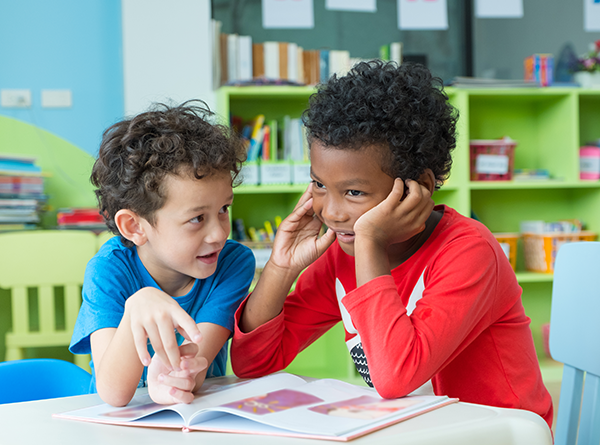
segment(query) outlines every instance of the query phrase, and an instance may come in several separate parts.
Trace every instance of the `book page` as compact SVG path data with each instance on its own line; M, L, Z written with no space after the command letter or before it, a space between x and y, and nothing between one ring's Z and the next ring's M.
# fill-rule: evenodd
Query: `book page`
M333 379L307 381L300 377L285 373L279 373L256 379L241 380L231 376L207 380L192 404L160 405L153 402L147 394L135 397L126 407L118 408L105 404L55 415L59 417L101 423L151 427L182 428L205 431L238 432L314 437L329 439L352 438L455 401L444 396L412 396L396 399L382 399L373 388L353 385Z
M144 424L158 423L153 426L176 427L182 427L187 425L188 420L196 412L254 395L274 390L302 385L306 383L304 379L290 374L281 373L259 378L239 381L235 376L228 376L206 380L194 401L190 404L162 405L153 402L148 394L135 396L127 406L118 409L108 404L104 404L56 415L60 417L92 421L103 423L126 424L133 424L144 418Z
M268 392L260 394L254 393L251 397L243 398L213 408L208 412L197 413L190 422L190 428L199 430L221 428L227 428L231 431L237 431L237 422L235 417L243 417L265 425L304 434L322 436L344 436L390 423L391 420L411 417L415 412L428 409L432 405L448 401L447 397L425 396L418 396L395 399L383 399L371 388L357 386L331 379L324 379L291 388L286 386L280 389L270 388ZM229 414L231 418L222 417L214 418L214 410Z

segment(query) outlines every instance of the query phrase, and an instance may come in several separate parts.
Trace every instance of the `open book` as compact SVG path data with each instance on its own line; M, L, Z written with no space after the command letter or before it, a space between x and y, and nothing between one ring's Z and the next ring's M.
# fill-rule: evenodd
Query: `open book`
M118 408L105 404L54 415L55 417L101 423L148 427L179 428L190 430L274 435L346 441L457 401L444 396L409 396L397 399L383 399L371 388L357 386L331 379L308 381L292 374L278 373L258 379L241 380L231 376L206 380L200 392L191 404L161 405L153 403L147 394L136 396L126 407Z

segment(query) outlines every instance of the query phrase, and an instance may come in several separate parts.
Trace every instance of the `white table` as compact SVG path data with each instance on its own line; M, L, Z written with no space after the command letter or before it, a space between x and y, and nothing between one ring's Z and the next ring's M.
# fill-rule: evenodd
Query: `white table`
M245 435L225 433L191 432L187 433L177 430L107 425L53 418L53 414L103 403L96 394L56 399L0 405L0 443L14 445L93 445L97 444L118 445L189 444L278 445L317 445L332 444L336 442L257 435ZM541 417L528 411L498 408L459 402L438 409L351 441L352 444L400 444L405 445L422 444L473 444L484 443L488 445L524 444L529 445L552 445L551 431Z

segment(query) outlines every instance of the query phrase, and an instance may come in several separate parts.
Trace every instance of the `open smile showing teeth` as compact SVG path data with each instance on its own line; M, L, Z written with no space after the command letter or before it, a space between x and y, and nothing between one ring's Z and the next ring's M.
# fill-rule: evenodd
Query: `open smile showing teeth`
M203 262L209 264L214 263L218 258L219 251L218 251L205 255L201 255L197 256L198 259Z
M355 235L354 232L345 232L337 231L336 234L338 241L339 241L343 243L352 243L354 240Z

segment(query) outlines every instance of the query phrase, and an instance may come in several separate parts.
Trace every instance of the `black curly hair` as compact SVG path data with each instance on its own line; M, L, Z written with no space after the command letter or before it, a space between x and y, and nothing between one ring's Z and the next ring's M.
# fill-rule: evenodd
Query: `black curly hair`
M245 154L241 139L226 126L209 122L214 116L204 101L194 100L173 107L163 104L155 104L151 110L112 125L103 134L98 156L92 169L91 182L96 188L95 192L100 210L110 231L116 235L120 235L114 219L117 212L122 209L132 210L153 225L155 221L155 212L164 205L166 197L162 185L167 175L193 175L197 180L222 172L231 172L233 185L237 185L237 180ZM124 245L132 247L133 243L121 236Z
M443 91L441 79L433 77L426 67L413 63L404 63L399 66L395 63L377 60L355 64L348 74L342 77L333 76L325 83L318 86L317 92L310 97L309 107L303 114L303 122L306 127L309 143L318 140L327 147L348 150L357 150L367 146L389 147L390 156L385 155L382 164L383 171L393 177L417 180L426 168L431 169L436 179L436 190L448 176L452 163L451 152L456 146L456 125L458 118L458 111L449 104L447 95Z

